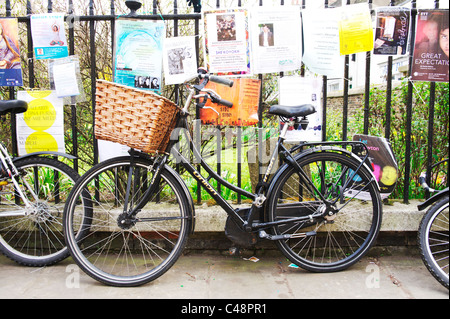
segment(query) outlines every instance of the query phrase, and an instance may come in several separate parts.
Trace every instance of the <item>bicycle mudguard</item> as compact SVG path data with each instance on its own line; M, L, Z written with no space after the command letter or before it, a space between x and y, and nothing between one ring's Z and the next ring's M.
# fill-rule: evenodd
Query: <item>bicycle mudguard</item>
M13 162L26 158L35 156L46 155L58 156L65 157L65 158L73 160L77 158L77 157L74 156L69 154L58 152L46 151L42 151L40 152L36 152L20 156L13 159Z
M448 198L449 194L449 189L448 187L440 191L436 194L434 195L424 202L418 205L418 210L421 211L425 209L439 200L445 197L446 195Z

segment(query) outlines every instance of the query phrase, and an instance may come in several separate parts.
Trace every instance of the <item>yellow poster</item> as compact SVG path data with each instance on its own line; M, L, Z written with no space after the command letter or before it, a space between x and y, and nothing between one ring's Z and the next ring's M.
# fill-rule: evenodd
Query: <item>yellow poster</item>
M64 137L64 119L63 102L62 98L58 98L55 91L19 91L17 96L18 100L25 100L28 104L28 110L24 113L16 114L17 124L17 135L19 156L35 152L44 151L65 152Z
M367 4L357 4L355 5L351 5L343 6L341 10L341 18L339 22L340 50L341 55L347 55L361 52L365 52L373 50L373 32L371 14Z

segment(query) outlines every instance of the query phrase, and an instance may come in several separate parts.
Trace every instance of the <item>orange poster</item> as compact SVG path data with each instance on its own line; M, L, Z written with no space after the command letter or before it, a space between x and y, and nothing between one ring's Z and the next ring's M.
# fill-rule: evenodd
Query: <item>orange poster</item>
M237 79L233 79L234 83L232 88L219 84L210 81L206 87L215 91L220 97L233 103L233 107L230 108L226 106L216 104L208 101L205 106L213 107L219 114L210 109L200 109L200 118L203 125L220 125L243 126L250 126L258 123L258 109L261 85L260 84L260 80L244 78Z

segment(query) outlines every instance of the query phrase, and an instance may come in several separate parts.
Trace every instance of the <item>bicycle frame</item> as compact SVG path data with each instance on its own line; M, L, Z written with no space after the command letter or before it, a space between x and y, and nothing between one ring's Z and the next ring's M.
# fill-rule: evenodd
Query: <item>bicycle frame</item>
M140 203L132 210L128 212L128 199L125 200L124 213L130 218L134 218L150 198L151 194L156 190L161 171L166 163L170 152L179 160L181 164L190 174L194 179L198 181L207 192L216 202L243 230L248 232L266 229L275 225L285 224L293 222L307 221L316 216L304 216L271 222L263 222L256 220L264 206L265 196L264 194L267 189L269 176L276 160L280 153L284 161L295 167L305 186L308 187L326 204L327 208L332 206L336 201L330 202L325 198L308 177L306 173L297 163L296 158L291 154L306 146L317 146L321 145L327 147L331 145L353 145L365 148L367 156L360 160L360 164L356 171L355 170L348 180L353 178L368 159L368 154L367 147L361 142L335 142L301 143L288 150L283 144L288 127L295 122L291 122L284 125L261 182L258 185L255 194L249 192L230 183L224 179L205 162L195 145L190 134L186 134L188 138L189 145L194 157L200 159L200 166L210 175L206 179L177 149L172 146L177 142L172 140L167 149L167 154L161 156L153 166L154 173L153 178L147 191ZM219 183L225 187L241 195L253 200L253 203L249 210L247 219L243 219L239 214L240 210L232 207L216 190L208 181L212 177ZM187 110L192 98L196 98L194 89L190 89L190 93L182 110L176 127L185 129L189 132L187 121L188 114ZM133 172L133 167L130 167L130 172L127 188L127 198L131 187L131 176ZM339 148L339 151L344 151L350 156L358 157L353 153ZM131 150L132 158L134 157L134 150ZM316 213L321 215L324 211Z
M4 167L14 186L15 190L19 196L24 202L25 206L27 209L32 206L27 198L24 194L20 186L14 177L20 174L13 163L18 160L29 157L43 155L60 156L65 157L69 159L73 159L77 158L69 154L47 151L49 152L38 152L27 154L23 156L13 158L12 159L3 143L0 143L0 160L3 167ZM2 213L1 217L12 216L24 216L28 214L25 210L21 210L19 211L13 211L5 213ZM25 186L30 193L36 201L40 200L33 190L33 189L24 179Z

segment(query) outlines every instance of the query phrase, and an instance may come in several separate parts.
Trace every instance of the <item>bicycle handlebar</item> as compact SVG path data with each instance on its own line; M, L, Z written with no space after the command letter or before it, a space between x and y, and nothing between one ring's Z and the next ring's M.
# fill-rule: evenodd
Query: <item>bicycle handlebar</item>
M209 77L210 82L211 81L220 84L230 87L231 87L235 84L234 83L232 80L222 77L211 75Z

